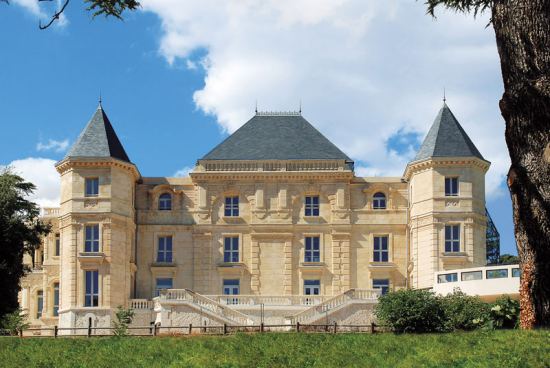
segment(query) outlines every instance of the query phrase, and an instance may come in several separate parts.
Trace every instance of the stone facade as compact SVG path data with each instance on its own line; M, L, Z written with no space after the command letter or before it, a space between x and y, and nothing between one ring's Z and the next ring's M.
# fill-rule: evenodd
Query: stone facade
M45 219L52 222L53 229L34 258L43 259L22 281L21 304L34 325L58 325L62 327L86 327L91 317L93 326L110 326L117 305L136 308L140 327L156 320L166 327L196 323L218 324L237 320L241 314L249 316L251 324L259 321L259 305L266 308L261 321L293 322L293 315L312 307L312 298L303 299L307 281L318 282L319 304L333 308L329 321L360 323L372 320L372 304L352 298L347 309L331 300L352 290L369 290L382 287L373 280L388 282L388 289L432 287L435 271L485 265L485 196L484 179L490 163L477 156L431 157L410 162L402 177L356 177L352 162L343 158L257 159L200 159L190 176L185 178L142 177L136 166L129 161L101 107L67 157L56 165L61 177L61 208L46 210ZM446 250L446 223L459 225L458 250ZM238 296L230 302L215 297L225 293L224 280L238 280ZM170 289L189 290L171 299L165 295L158 298L159 280L172 280ZM98 249L89 248L89 225L98 225ZM91 281L94 276L85 271L97 271L97 303L90 305ZM459 189L455 196L446 194L446 178L457 178ZM318 238L318 254L306 253L307 238ZM375 243L384 237L388 254L375 256ZM203 310L202 306L215 310L233 308L237 311L227 317ZM87 179L98 179L98 192L91 195L87 191ZM54 316L54 284L59 286L59 317ZM108 155L96 150L103 142L96 131L104 129ZM227 238L234 238L236 258L227 257ZM228 198L233 198L238 213L227 214ZM318 213L312 214L308 198L318 198ZM43 312L38 314L37 296L42 290ZM163 239L171 241L170 258L166 254ZM87 153L86 140L93 142L93 154ZM60 242L59 255L55 253L56 233Z

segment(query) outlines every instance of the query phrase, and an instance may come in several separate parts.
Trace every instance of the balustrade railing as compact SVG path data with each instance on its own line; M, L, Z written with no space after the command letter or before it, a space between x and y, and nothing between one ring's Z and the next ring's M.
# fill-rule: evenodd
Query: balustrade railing
M129 301L129 305L130 309L140 310L143 309L149 309L149 310L153 308L153 301L145 299L132 299Z
M207 297L223 305L256 306L262 305L267 306L310 306L320 304L329 297L325 296L319 296L313 295L309 296L301 295L295 295L285 296L277 295L273 296L267 295L207 295Z

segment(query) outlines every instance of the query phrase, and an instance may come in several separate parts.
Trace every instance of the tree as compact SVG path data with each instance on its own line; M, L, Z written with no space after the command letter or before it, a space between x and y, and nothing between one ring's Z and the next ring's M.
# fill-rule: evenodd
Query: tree
M92 12L94 17L99 15L112 16L118 19L122 20L122 13L126 10L134 10L141 6L137 0L84 0L84 4L88 4L87 10ZM39 28L43 30L51 26L54 22L58 20L69 4L70 0L65 0L55 13L51 17L47 23L43 25L41 21L39 24ZM50 2L53 0L34 0L37 2ZM9 4L9 0L0 0L2 2Z
M7 333L12 336L16 336L29 327L29 324L26 319L27 316L23 314L21 309L17 308L12 312L5 315L2 319L0 323L1 328Z
M517 256L508 254L501 254L499 258L499 264L507 264L505 265L512 264L517 264L519 263L519 259Z
M118 306L116 314L116 319L113 323L114 327L114 332L113 330L115 336L126 336L128 333L128 328L132 321L134 316L134 312L131 308L126 309L121 306Z
M507 182L512 198L516 240L522 273L520 287L521 314L520 321L522 328L532 328L536 326L550 326L550 102L550 0L426 0L429 14L434 15L434 10L440 5L458 12L477 14L484 11L491 11L491 21L495 34L504 85L504 93L500 102L500 109L506 125L505 136L511 161Z
M0 279L2 283L0 290L0 318L5 315L14 311L18 308L18 293L20 289L20 280L28 270L23 264L23 256L25 252L32 254L40 245L43 237L49 233L51 227L39 220L39 206L25 198L36 189L33 184L5 169L0 174Z

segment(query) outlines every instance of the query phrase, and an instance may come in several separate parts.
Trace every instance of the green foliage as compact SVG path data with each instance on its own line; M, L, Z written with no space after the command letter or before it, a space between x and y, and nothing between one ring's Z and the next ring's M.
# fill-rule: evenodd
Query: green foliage
M492 306L490 310L493 328L517 328L519 319L520 308L519 301L512 299L508 296L501 296Z
M446 320L446 326L448 330L472 330L486 325L490 319L490 305L482 301L479 297L473 296L469 296L456 289L453 293L443 297L440 297L445 314Z
M134 311L131 309L126 309L121 307L123 306L118 306L116 314L116 321L113 321L114 329L113 333L117 336L126 336L128 333L128 327L131 323L133 319L134 315Z
M20 289L20 280L27 270L23 264L23 256L25 252L31 254L40 246L42 238L50 232L50 225L39 221L39 207L34 203L26 199L35 189L34 185L7 169L3 169L0 173L0 279L2 283L0 290L0 319L3 315L15 311L18 306L17 295Z
M425 0L425 4L428 6L427 13L435 17L435 8L441 5L448 9L463 13L472 13L476 16L481 13L491 8L495 0Z
M128 337L124 338L27 338L23 340L9 337L0 338L0 366L11 367L53 367L58 368L103 367L115 368L120 367L229 367L276 368L313 367L317 368L332 367L368 367L384 368L409 367L495 367L518 368L540 367L550 360L548 345L550 330L525 331L515 330L489 331L458 332L443 334L405 334L397 335L388 333L370 334L321 334L287 333L242 334L221 337L203 336L188 338L169 337L153 338Z
M88 11L92 11L94 17L99 15L112 16L122 20L122 13L126 10L135 10L141 6L139 2L135 0L84 0L85 4L89 4L87 8Z
M0 327L11 335L16 336L22 331L28 328L30 326L26 321L26 316L22 314L21 308L18 308L12 312L5 315L2 319L0 323Z
M444 311L441 300L432 292L424 290L398 290L398 291L387 293L381 297L375 311L376 315L381 323L390 327L396 332L400 333L405 332L433 332L444 331L446 327L445 311Z
M518 264L519 262L519 257L515 255L506 254L502 254L499 259L499 264Z

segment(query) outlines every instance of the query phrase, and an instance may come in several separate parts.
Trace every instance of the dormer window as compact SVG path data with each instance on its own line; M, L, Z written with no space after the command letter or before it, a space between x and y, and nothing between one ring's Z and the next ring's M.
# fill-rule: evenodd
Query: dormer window
M88 197L94 197L98 196L99 186L99 179L97 178L86 178L85 181L85 196Z
M170 193L164 193L160 195L159 200L159 204L158 206L159 210L171 210L172 208L172 197Z
M458 177L446 177L445 180L445 196L458 196L459 192L459 186Z
M386 196L385 194L381 192L378 192L373 195L373 209L386 209Z
M230 196L225 198L224 216L229 217L238 217L239 215L239 197L237 196Z
M306 196L305 199L305 216L319 216L319 196Z

